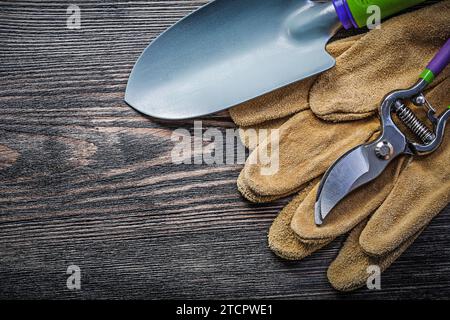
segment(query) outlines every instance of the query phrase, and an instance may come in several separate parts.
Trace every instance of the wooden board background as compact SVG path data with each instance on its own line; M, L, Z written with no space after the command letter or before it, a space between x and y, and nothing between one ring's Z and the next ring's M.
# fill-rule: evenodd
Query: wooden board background
M342 239L302 262L286 262L273 255L266 246L266 233L271 222L287 200L265 205L252 205L239 196L234 183L242 166L173 165L170 160L171 132L178 127L192 129L192 122L164 123L154 121L135 112L122 101L128 75L136 59L148 42L172 24L205 2L184 0L172 1L43 1L0 1L0 298L149 298L396 298L448 298L450 291L450 212L449 208L433 221L423 234L382 278L383 291L360 290L350 294L337 293L328 285L325 274L327 266L336 254ZM66 269L71 263L80 266L82 273L82 290L70 292L66 287ZM82 29L69 31L66 26L66 8L71 2L81 7ZM226 113L204 118L204 125L221 129L234 127Z

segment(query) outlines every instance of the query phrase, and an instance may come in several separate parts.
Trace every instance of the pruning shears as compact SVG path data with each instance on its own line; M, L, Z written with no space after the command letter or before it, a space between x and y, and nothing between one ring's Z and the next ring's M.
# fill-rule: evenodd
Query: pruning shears
M403 154L418 156L424 155L434 152L442 144L446 124L450 116L450 106L440 115L436 117L436 111L426 98L423 92L445 68L450 63L450 38L435 56L420 76L420 80L409 89L396 90L388 94L382 101L379 112L382 125L382 134L377 140L371 143L361 145L349 151L339 158L326 172L321 182L318 192L315 205L315 223L320 226L332 210L341 200L354 190L377 178L396 157ZM433 130L429 128L406 104L407 100L425 109L428 120L432 123ZM402 131L392 119L393 114L417 137L417 142L410 140Z

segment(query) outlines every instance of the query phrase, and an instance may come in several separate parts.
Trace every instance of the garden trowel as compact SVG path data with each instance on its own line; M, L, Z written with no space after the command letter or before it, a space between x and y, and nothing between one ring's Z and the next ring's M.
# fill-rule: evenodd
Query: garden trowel
M163 119L187 119L218 112L292 83L322 72L334 66L335 60L325 50L326 43L342 25L347 29L364 27L373 19L386 17L425 0L333 0L328 2L305 0L215 0L194 12L170 28L150 44L142 54L134 67L129 79L124 100L134 108L147 115Z

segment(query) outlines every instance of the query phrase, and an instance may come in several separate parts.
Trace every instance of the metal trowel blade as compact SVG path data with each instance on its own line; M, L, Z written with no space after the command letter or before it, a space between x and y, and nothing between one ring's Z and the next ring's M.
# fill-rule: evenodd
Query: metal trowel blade
M124 100L140 112L153 117L172 120L193 118L221 111L279 88L322 72L334 66L335 60L325 51L325 45L340 26L339 20L331 3L319 3L307 0L216 0L199 9L170 28L150 44L142 54L135 65L129 79Z

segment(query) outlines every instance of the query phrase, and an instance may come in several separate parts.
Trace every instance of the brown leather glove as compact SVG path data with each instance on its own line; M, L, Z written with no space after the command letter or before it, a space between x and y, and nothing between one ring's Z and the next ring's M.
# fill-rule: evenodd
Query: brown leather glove
M395 205L408 206L397 194L400 184L417 176L409 173L420 171L415 163L425 163L420 160L400 159L390 166L378 180L353 194L338 206L324 227L318 228L314 225L313 205L316 190L309 191L322 174L337 157L354 146L374 138L379 127L378 119L372 115L384 95L391 90L412 85L416 81L420 71L449 36L449 1L395 18L384 23L381 30L374 30L361 37L335 43L337 49L337 67L313 79L309 79L233 109L230 113L238 125L251 125L257 127L280 127L280 169L274 176L264 176L260 174L261 165L247 164L239 177L238 187L245 197L256 202L270 201L302 190L298 196L281 212L271 228L269 235L269 245L276 254L289 259L300 259L330 242L337 236L353 229L348 241L338 258L329 269L329 279L336 288L343 290L353 289L363 284L368 273L360 267L375 259L383 270L403 251L434 215L448 203L448 185L442 180L424 179L426 175L436 176L435 171L426 171L420 176L425 183L419 183L418 192L436 183L445 187L435 201L424 201L433 209L397 213L377 214ZM438 105L446 102L439 94L448 91L448 69L433 83L440 88L429 92ZM358 121L334 123L318 119L311 110L323 118L335 121L366 118ZM380 237L377 230L392 231L392 238ZM413 222L409 224L393 225L400 218ZM441 159L438 151L426 159ZM405 193L415 199L418 194L414 190ZM367 217L375 213L362 233ZM355 260L351 267L343 268L351 258ZM366 239L360 243L354 243L357 238ZM242 131L245 141L245 127ZM346 270L343 274L337 270Z

